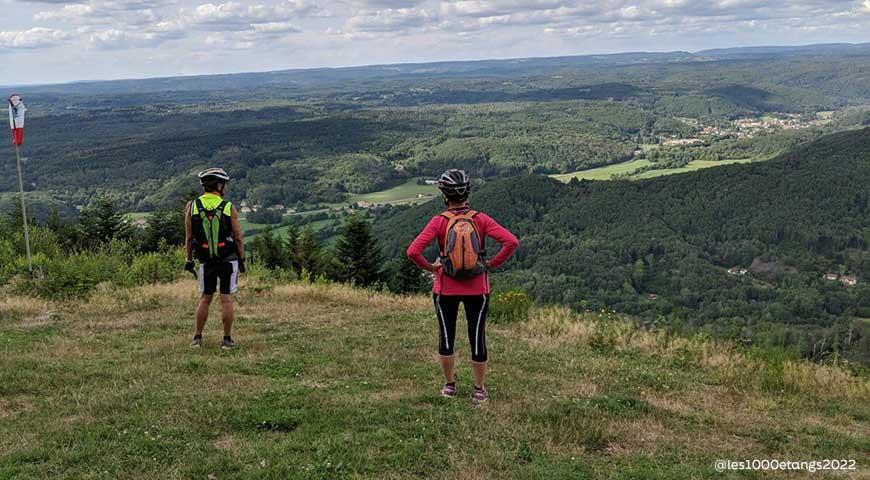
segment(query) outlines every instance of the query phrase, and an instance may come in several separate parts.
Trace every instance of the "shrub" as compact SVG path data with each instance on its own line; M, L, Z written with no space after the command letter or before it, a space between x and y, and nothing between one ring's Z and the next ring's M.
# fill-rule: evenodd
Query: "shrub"
M31 227L29 233L31 249L32 254L36 255L41 253L50 258L55 258L61 255L60 243L56 234L47 228L37 227ZM13 245L16 252L19 256L25 256L26 253L23 229L17 227L12 235Z
M123 262L117 257L101 254L87 254L81 253L48 261L45 270L45 278L41 280L26 280L17 287L26 293L53 300L66 300L87 297L98 284L106 282L115 282L119 279L123 279L127 269Z
M14 264L15 258L13 245L9 241L0 239L0 285L4 284L14 271Z
M292 269L283 268L279 269L272 269L260 263L251 263L246 265L247 269L246 275L249 280L255 283L268 284L285 284L300 280L298 276Z
M7 266L9 275L25 274L29 273L28 267L29 267L26 255L16 256L12 262L12 263ZM48 264L51 259L43 253L39 252L32 255L32 263L34 272L38 271Z
M166 283L171 282L177 279L182 271L181 266L183 263L180 255L174 252L163 252L161 253L147 253L134 258L128 272L126 284L132 286L153 283Z
M492 295L489 310L489 318L496 323L505 323L519 321L527 321L529 317L529 312L532 306L532 300L528 294L519 290L511 290Z

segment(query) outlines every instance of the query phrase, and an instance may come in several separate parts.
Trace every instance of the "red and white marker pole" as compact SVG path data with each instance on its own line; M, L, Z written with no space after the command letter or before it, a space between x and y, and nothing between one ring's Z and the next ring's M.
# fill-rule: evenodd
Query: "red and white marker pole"
M32 276L33 270L33 266L29 235L29 229L24 192L22 166L20 152L20 148L23 143L24 123L24 117L26 110L22 97L18 94L13 94L8 98L9 106L9 116L12 138L12 142L15 147L16 155L21 207L23 222L25 246L28 262L29 271Z

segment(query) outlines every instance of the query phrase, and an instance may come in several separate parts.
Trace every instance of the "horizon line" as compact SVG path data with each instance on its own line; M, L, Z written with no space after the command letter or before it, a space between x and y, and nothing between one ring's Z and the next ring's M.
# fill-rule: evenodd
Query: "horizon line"
M184 75L165 75L134 77L124 77L101 79L86 79L55 82L11 85L0 85L0 88L27 88L57 86L65 86L81 84L144 81L150 80L173 79L189 79L207 77L217 77L241 75L315 71L322 70L347 70L367 68L445 64L452 63L477 63L491 61L512 61L541 60L563 58L606 57L625 55L650 54L672 54L681 53L696 55L706 52L734 50L738 49L801 48L833 46L870 46L870 42L832 42L826 43L767 45L754 45L708 48L694 51L688 50L646 50L634 51L630 50L606 53L594 53L559 55L549 55L522 57L491 57L474 59L454 60L447 59L441 60L397 62L393 63L355 64L331 66L317 66L229 72L230 73L207 73Z

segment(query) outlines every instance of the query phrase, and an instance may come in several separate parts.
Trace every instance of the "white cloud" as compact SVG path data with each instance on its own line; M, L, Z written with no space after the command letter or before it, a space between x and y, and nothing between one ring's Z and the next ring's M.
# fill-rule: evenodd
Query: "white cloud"
M274 6L262 4L244 4L237 2L231 1L226 3L216 4L208 3L197 6L190 14L185 15L184 20L195 28L220 31L225 30L245 30L252 29L252 24L263 24L289 21L308 9L307 5L301 2L286 3Z
M401 32L411 28L416 28L424 26L438 19L437 17L425 9L406 8L398 9L385 9L352 17L347 21L346 26L347 30L353 32Z
M0 48L11 49L31 49L49 47L60 44L71 36L68 33L60 30L51 29L39 27L35 27L28 30L18 31L0 31Z
M573 6L575 2L569 2L561 0L463 0L454 2L442 2L442 10L449 15L453 15L475 17L492 17L501 16L514 13L544 10L551 10L567 6Z
M272 34L285 33L299 33L301 30L289 22L266 22L268 23L253 24L252 26L254 31L260 33Z
M76 20L84 17L88 17L94 14L94 9L92 6L83 4L69 4L58 10L42 11L35 14L33 20L40 21L67 20Z
M118 49L137 48L157 45L163 40L156 35L151 33L135 33L123 31L115 29L108 30L95 33L90 36L90 41L95 47L103 49Z
M0 55L13 55L30 63L35 77L56 64L81 75L64 74L63 79L123 71L122 76L177 72L193 73L255 68L260 69L427 60L596 53L624 50L698 49L735 45L816 43L842 41L870 41L870 0L597 0L293 0L0 0L21 10L19 17L0 20ZM32 50L59 45L58 52L43 56ZM84 67L98 58L105 60L95 70ZM118 53L141 48L129 56ZM171 41L171 48L155 48Z

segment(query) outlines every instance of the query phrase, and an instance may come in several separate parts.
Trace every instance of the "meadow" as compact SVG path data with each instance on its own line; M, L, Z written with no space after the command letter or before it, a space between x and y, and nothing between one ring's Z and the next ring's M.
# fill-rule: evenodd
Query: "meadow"
M390 204L395 205L421 203L430 200L432 196L437 196L439 193L436 187L432 185L421 185L414 179L394 187L381 191L364 194L350 194L346 203L352 205L362 202L376 204ZM418 195L430 195L427 197L421 197Z
M632 161L564 174L552 175L552 178L567 182L574 178L581 180L610 180L615 176L625 176L631 179L640 179L651 178L700 170L702 169L723 166L738 163L750 163L752 159L732 159L716 161L702 160L695 160L682 167L645 170L638 173L638 170L655 164L646 159L637 159Z
M467 345L458 339L460 397L450 401L439 396L440 377L436 365L436 327L427 296L396 296L339 285L280 284L256 275L244 281L238 298L235 351L221 351L216 305L201 349L189 349L196 286L192 280L127 289L104 288L82 302L53 303L12 295L0 298L0 479L88 478L165 479L505 478L600 479L845 478L830 472L715 472L715 459L772 458L794 460L849 458L859 461L849 478L864 478L870 442L870 382L837 366L821 366L697 338L675 337L663 331L640 330L621 317L607 311L576 313L560 308L534 308L527 318L490 324L491 402L479 408L471 407Z

